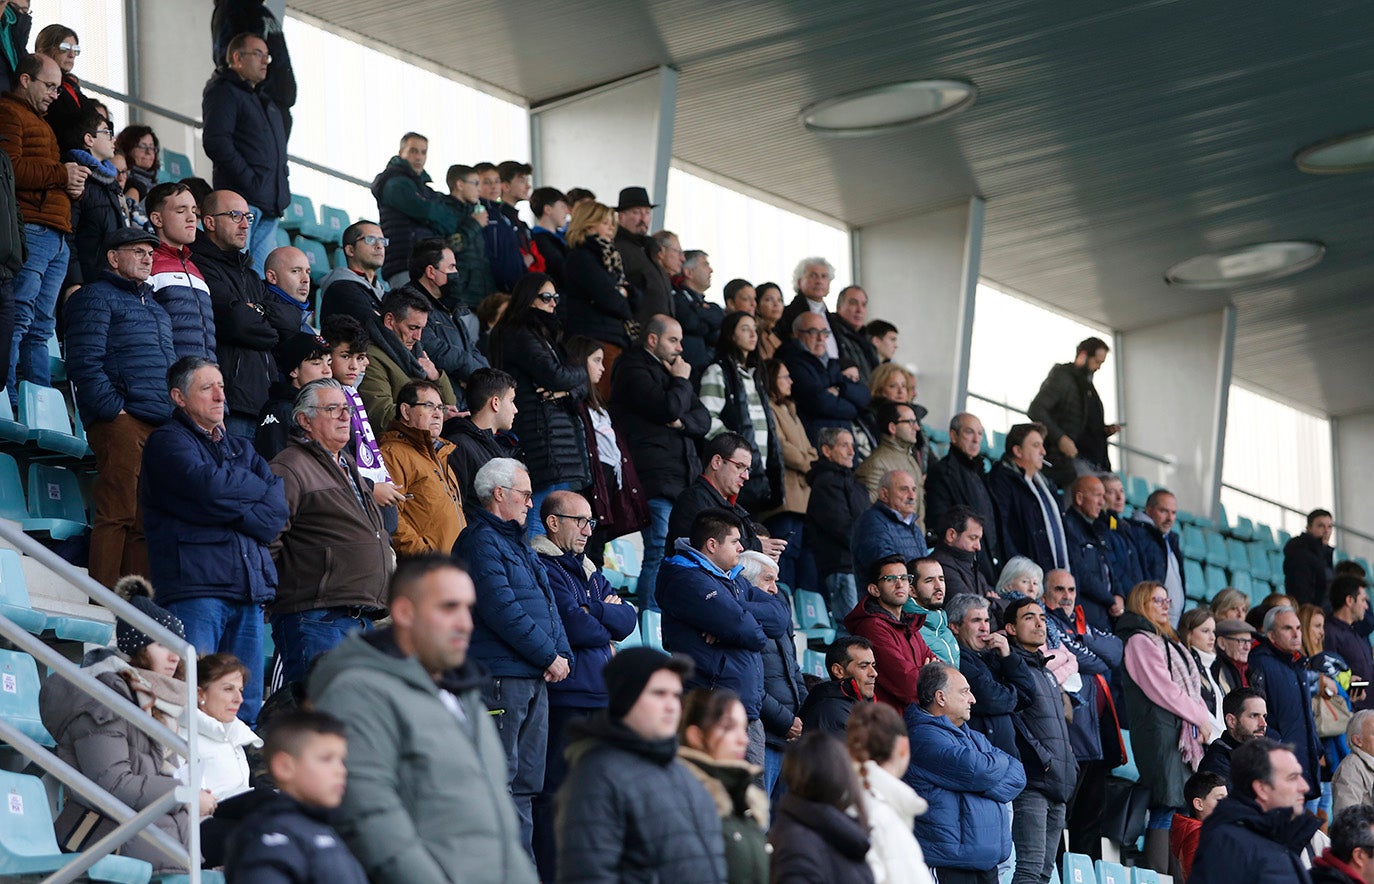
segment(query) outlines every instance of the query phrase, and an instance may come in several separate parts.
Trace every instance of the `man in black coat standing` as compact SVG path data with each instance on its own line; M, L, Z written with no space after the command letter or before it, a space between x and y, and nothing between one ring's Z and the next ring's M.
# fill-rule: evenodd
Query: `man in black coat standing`
M1334 576L1334 549L1328 543L1334 528L1333 514L1323 508L1308 513L1306 531L1290 539L1284 548L1284 576L1286 593L1301 604L1325 605L1327 593Z
M651 520L643 532L644 556L638 585L646 587L648 610L658 610L652 592L665 551L673 502L702 471L696 444L710 428L710 415L693 390L690 381L692 367L682 357L682 330L679 323L667 315L655 314L644 327L642 346L630 348L617 360L612 370L611 412L616 425L626 439L648 502Z
M1093 471L1111 470L1106 441L1120 429L1118 425L1106 425L1102 402L1093 383L1093 376L1106 360L1110 348L1101 338L1089 337L1078 344L1074 361L1053 366L1028 409L1029 419L1047 426L1046 446L1051 453L1050 477L1061 487L1070 483L1083 468ZM1075 468L1075 461L1081 462L1081 467Z
M990 464L982 449L984 429L979 418L965 411L952 417L949 428L950 442L949 454L929 467L925 479L926 525L938 526L945 511L956 505L966 506L979 515L983 530L978 567L988 583L995 583L998 571L1000 546L996 530L995 510L985 477Z
M234 37L229 43L225 55L226 66L216 70L205 87L202 101L203 147L214 165L212 183L216 189L237 191L249 202L253 216L249 252L255 272L262 273L267 255L274 249L276 227L290 200L287 159L287 124L281 106L262 89L272 57L263 38L246 33Z

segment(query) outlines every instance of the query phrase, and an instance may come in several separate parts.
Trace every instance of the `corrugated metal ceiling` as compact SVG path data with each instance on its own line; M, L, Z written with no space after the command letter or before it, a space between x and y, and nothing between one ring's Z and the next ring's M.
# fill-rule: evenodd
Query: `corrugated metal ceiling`
M1115 3L1026 0L907 2L629 0L493 3L474 0L417 0L387 7L369 0L293 0L291 7L525 97L533 104L664 63L680 70L674 154L684 160L858 226L980 194L988 200L982 270L993 281L1110 328L1130 329L1234 303L1238 308L1236 377L1295 403L1334 415L1374 409L1374 263L1366 246L1374 174L1319 179L1295 171L1290 156L1313 141L1374 124L1374 6L1354 1L1308 4L1167 0ZM808 102L872 85L930 75L974 80L981 94L972 110L948 122L868 139L827 139L805 132L796 114ZM1277 284L1222 294L1169 289L1161 279L1166 266L1192 254L1270 238L1318 238L1330 247L1321 267Z

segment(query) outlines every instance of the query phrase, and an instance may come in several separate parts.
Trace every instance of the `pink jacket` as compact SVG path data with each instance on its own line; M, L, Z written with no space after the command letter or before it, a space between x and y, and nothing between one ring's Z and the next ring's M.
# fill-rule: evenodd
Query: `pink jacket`
M1192 697L1181 691L1170 676L1163 643L1145 634L1135 634L1130 637L1125 645L1124 658L1126 669L1131 678L1152 702L1182 719L1202 728L1211 729L1211 720L1207 709L1200 697Z

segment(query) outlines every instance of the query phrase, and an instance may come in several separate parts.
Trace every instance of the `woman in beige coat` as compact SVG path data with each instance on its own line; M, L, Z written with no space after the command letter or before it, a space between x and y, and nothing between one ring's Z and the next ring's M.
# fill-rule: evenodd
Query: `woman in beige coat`
M787 540L788 545L779 563L779 579L792 587L813 588L820 585L819 577L809 556L803 556L802 528L811 490L805 477L818 455L808 436L791 399L792 383L788 368L779 358L765 362L770 404L782 450L784 465L784 498L782 506L763 519L773 537Z

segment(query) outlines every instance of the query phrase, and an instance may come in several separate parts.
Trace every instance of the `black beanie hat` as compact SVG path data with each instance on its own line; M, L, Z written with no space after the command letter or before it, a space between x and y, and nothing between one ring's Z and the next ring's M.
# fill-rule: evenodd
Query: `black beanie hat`
M142 613L184 639L184 625L180 619L155 603L152 598L153 588L146 578L138 575L129 575L120 579L113 590ZM152 638L123 619L117 621L117 647L127 657L131 657L141 649L154 642Z
M686 680L694 667L689 659L681 656L671 655L649 647L639 646L619 651L604 668L602 674L609 694L608 713L615 720L623 719L637 701L654 673L661 670L673 671Z

